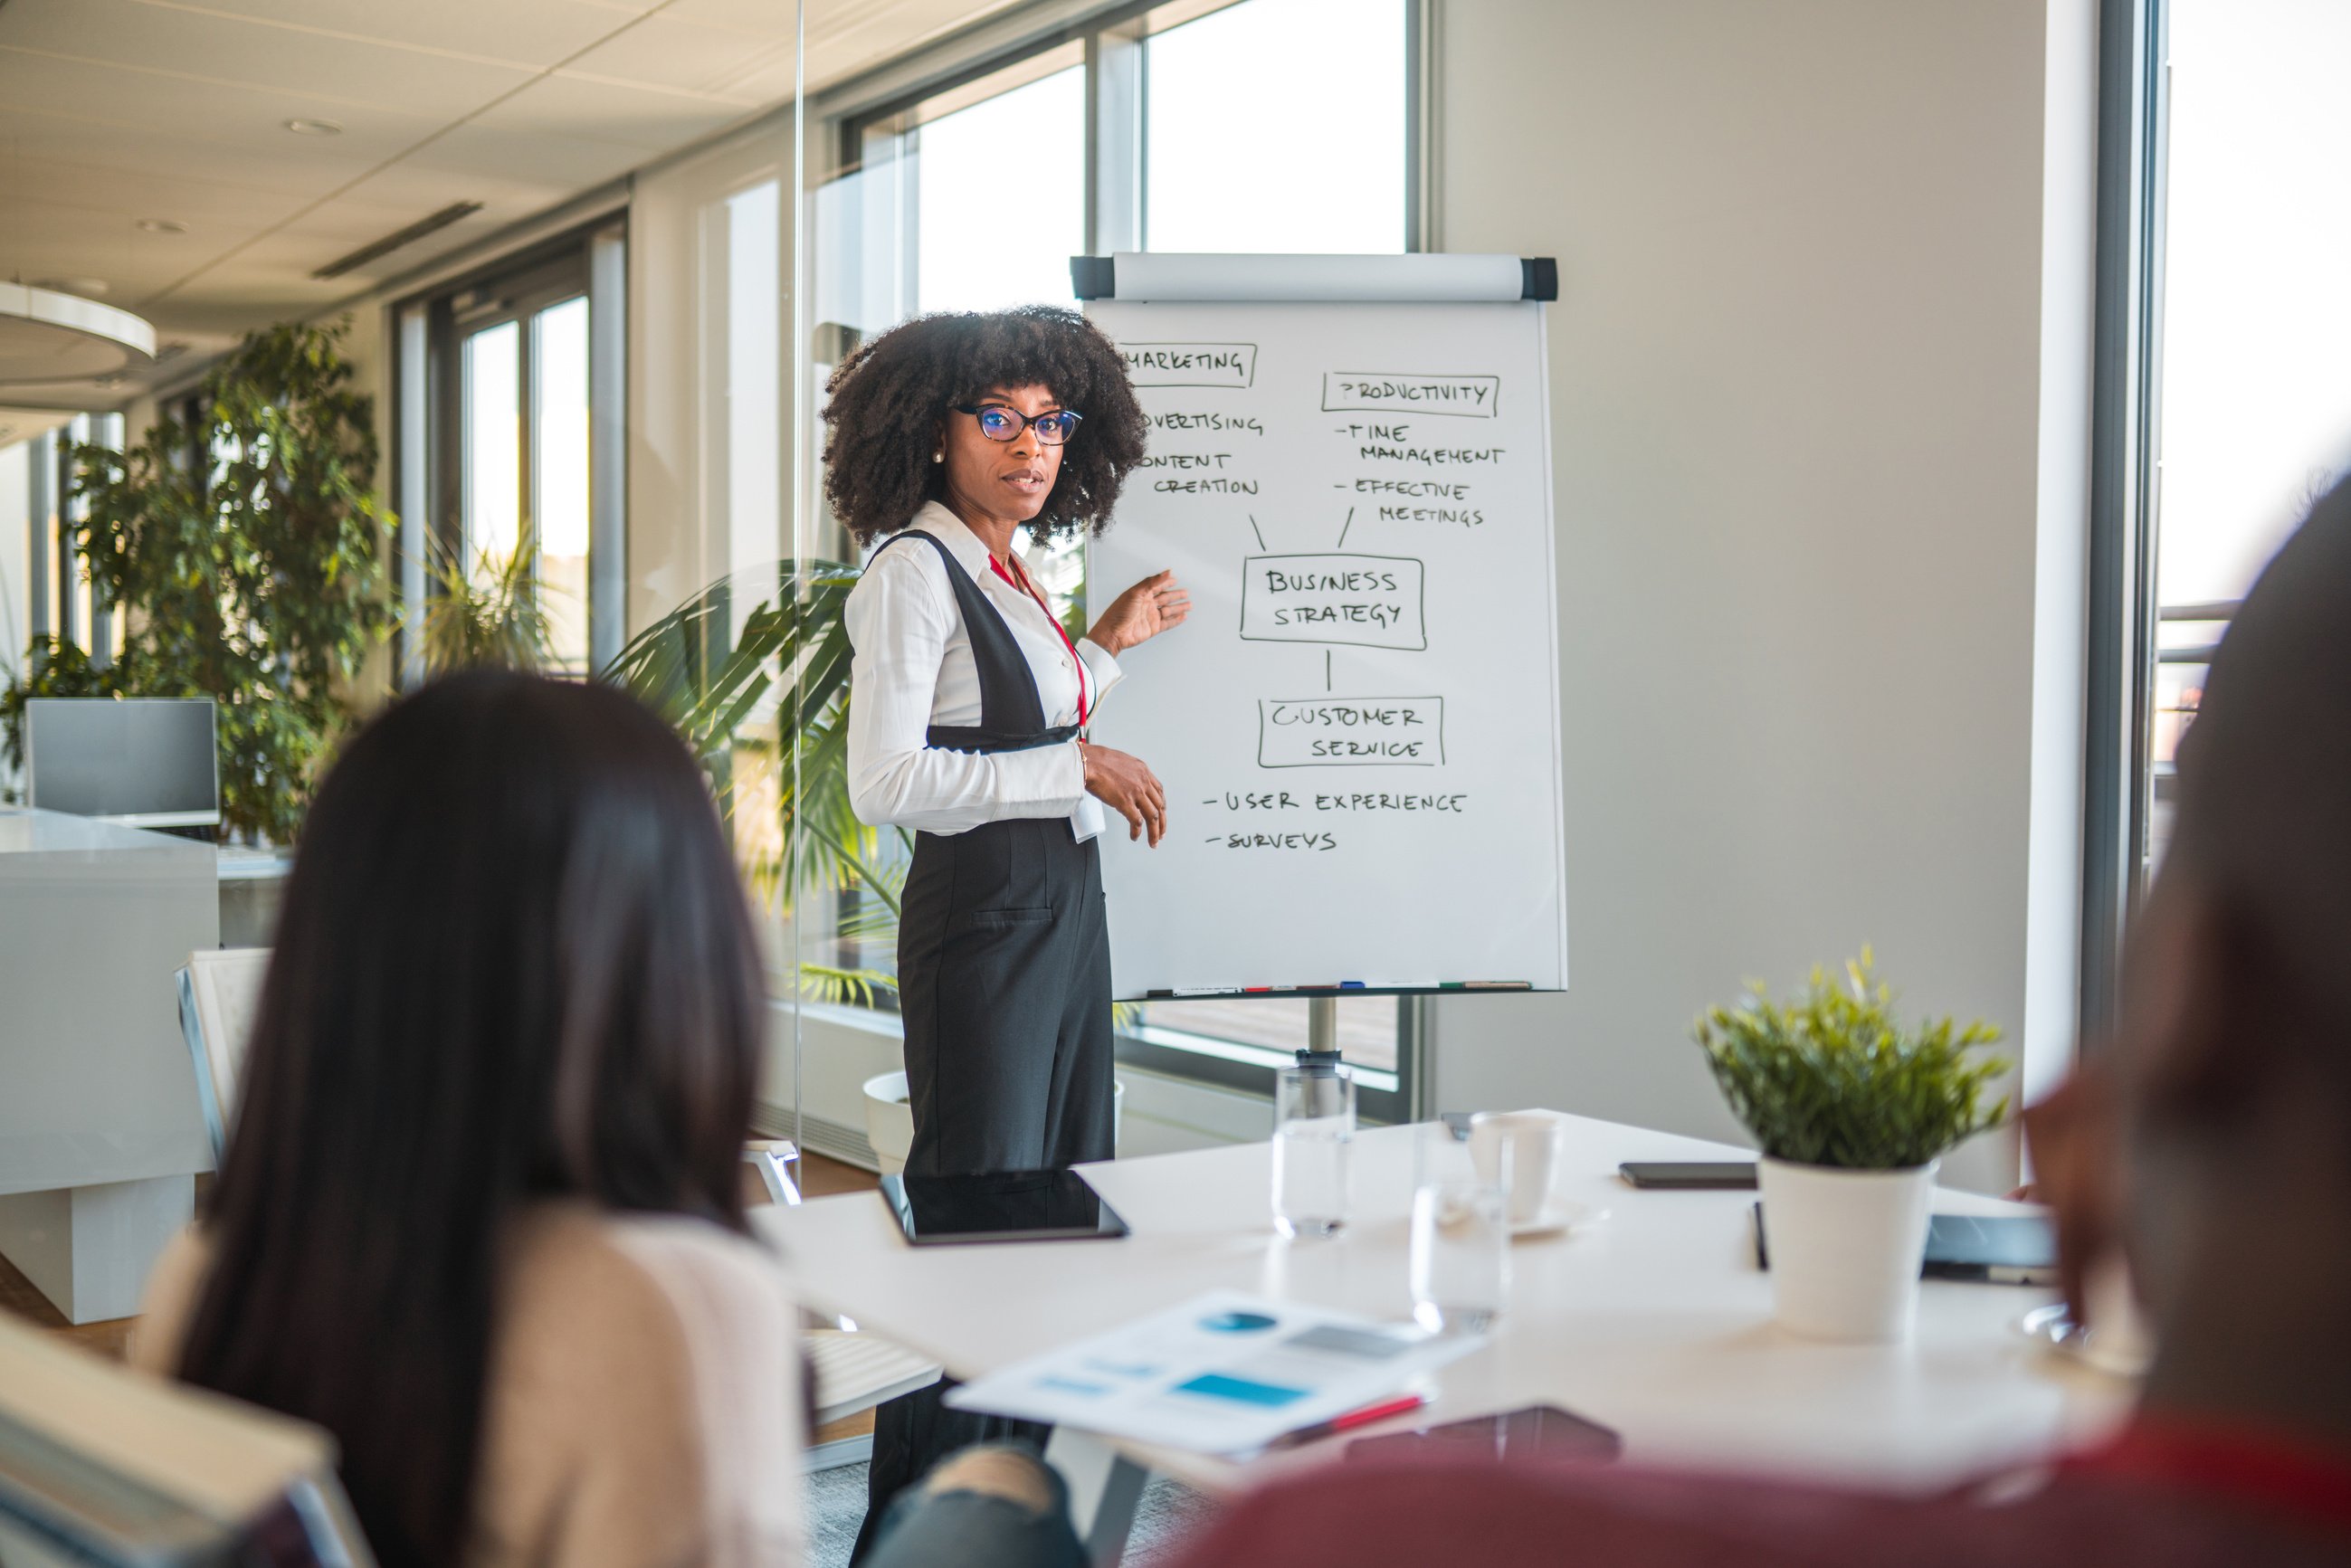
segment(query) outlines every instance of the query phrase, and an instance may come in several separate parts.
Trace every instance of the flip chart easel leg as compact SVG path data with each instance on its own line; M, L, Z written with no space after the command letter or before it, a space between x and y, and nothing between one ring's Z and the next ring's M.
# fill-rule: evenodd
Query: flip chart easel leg
M1048 1443L1044 1458L1061 1473L1068 1488L1071 1521L1094 1568L1115 1568L1123 1556L1147 1472L1113 1449L1099 1437L1065 1427L1056 1427Z
M1308 1000L1308 1049L1312 1052L1336 1054L1339 1051L1337 998L1317 997Z

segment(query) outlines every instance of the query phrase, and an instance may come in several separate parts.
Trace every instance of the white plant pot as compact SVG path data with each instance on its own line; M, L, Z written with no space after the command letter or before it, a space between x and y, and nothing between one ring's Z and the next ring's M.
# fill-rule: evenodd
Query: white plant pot
M1763 1159L1758 1165L1777 1322L1792 1332L1819 1339L1859 1343L1891 1343L1907 1338L1914 1324L1933 1183L1938 1162L1899 1171L1856 1171Z
M880 1174L887 1175L903 1172L914 1134L906 1073L899 1071L875 1075L862 1084L867 1138L875 1155ZM1125 1084L1121 1081L1114 1083L1114 1149L1123 1132L1123 1116Z
M902 1173L914 1134L907 1076L903 1071L873 1076L862 1084L867 1139L874 1153L881 1175Z

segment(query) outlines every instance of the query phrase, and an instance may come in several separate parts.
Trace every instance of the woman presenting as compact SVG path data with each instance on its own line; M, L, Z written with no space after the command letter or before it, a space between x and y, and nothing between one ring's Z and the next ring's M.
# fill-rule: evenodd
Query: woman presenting
M1087 742L1083 727L1121 675L1116 657L1186 618L1188 599L1165 571L1126 589L1075 643L1060 626L1013 547L1019 528L1046 538L1104 527L1124 475L1143 455L1145 423L1114 346L1075 312L1040 306L995 314L923 317L890 330L844 361L829 383L826 492L835 514L872 553L843 611L853 655L847 762L852 807L862 821L918 830L901 907L898 977L914 1133L906 1170L915 1176L1059 1167L1113 1155L1114 1095L1111 978L1098 841L1108 808L1155 847L1165 828L1165 791L1139 758ZM1037 1435L1023 1425L944 1408L938 1385L878 1408L862 1550L891 1497L949 1450L978 1440Z
M1140 759L1087 742L1083 727L1121 674L1115 657L1184 619L1188 600L1165 571L1122 592L1081 641L1062 631L1013 547L1019 528L1046 538L1104 527L1126 470L1142 455L1145 425L1115 348L1073 311L1034 307L998 314L928 316L895 328L846 360L829 384L826 494L861 545L881 539L844 610L853 656L847 760L852 803L862 821L919 830L901 907L898 975L914 1134L907 1171L923 1176L1055 1167L1113 1155L1113 1082L1111 986L1098 844L1106 806L1155 846L1165 830L1165 792Z

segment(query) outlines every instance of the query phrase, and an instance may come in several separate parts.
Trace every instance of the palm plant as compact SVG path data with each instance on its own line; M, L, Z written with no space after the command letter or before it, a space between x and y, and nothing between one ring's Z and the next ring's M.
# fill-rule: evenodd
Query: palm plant
M857 906L839 927L839 936L861 943L894 943L912 835L902 828L873 828L858 820L850 803L846 756L851 649L841 613L859 570L840 561L789 561L721 580L634 638L602 674L664 716L684 739L709 777L756 893L790 914L799 894L822 891L857 894ZM797 966L803 997L870 1005L878 991L895 991L894 977L877 968L802 960Z
M707 774L755 894L789 916L799 894L821 892L853 895L856 903L832 930L852 944L894 946L914 836L903 827L872 827L859 820L851 804L846 767L852 649L841 617L860 570L834 560L785 560L721 580L637 635L601 674L662 715L685 741ZM885 969L799 958L796 966L803 998L872 1006L878 992L896 993L896 977ZM1071 636L1084 635L1081 580L1070 591ZM1113 1010L1120 1028L1139 1023L1140 1008L1118 1003Z
M558 661L545 595L558 591L538 580L536 528L526 519L510 553L479 551L469 566L463 545L434 537L424 569L433 587L423 612L421 653L427 673L435 676L464 668L486 666L523 670L540 670Z

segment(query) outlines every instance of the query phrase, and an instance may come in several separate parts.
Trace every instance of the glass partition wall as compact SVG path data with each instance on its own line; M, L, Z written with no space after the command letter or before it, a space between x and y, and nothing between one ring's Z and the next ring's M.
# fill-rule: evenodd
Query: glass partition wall
M847 806L848 646L838 618L860 561L822 503L820 411L827 378L856 346L917 313L1073 303L1069 257L1121 249L1401 251L1414 245L1411 0L1193 0L1193 4L1108 10L1020 34L1018 18L833 88L694 162L639 180L632 203L632 266L653 269L630 297L649 312L631 339L647 357L689 340L674 430L632 408L632 497L645 465L674 463L695 476L671 538L664 520L632 515L632 642L614 672L670 712L704 756L758 906L778 1023L766 1100L785 1132L814 1150L868 1157L862 1085L898 1068L894 928L912 835L859 822ZM1249 1100L1307 1037L1305 1003L1199 1001L1119 1009L1123 1077L1141 1072ZM1370 1114L1403 1115L1418 1009L1381 997L1344 1004L1341 1043L1364 1072ZM1082 612L1083 551L1034 550L1029 561L1067 622ZM684 285L692 302L657 319L669 278Z

